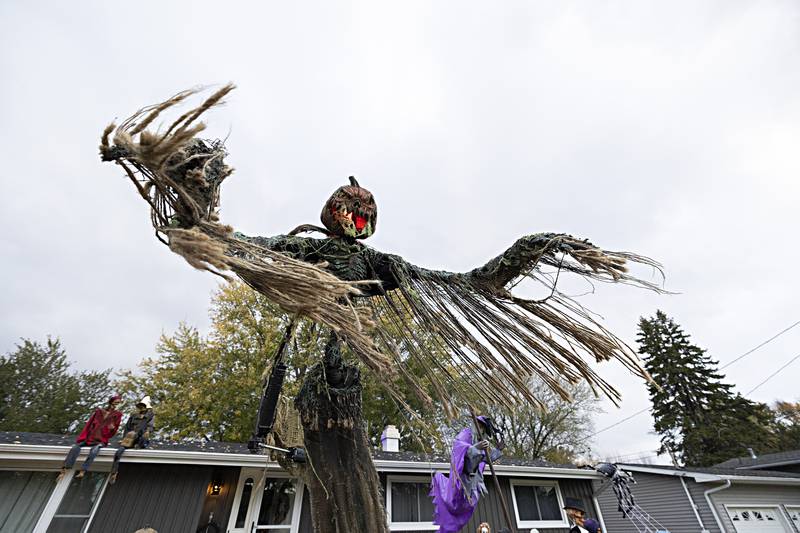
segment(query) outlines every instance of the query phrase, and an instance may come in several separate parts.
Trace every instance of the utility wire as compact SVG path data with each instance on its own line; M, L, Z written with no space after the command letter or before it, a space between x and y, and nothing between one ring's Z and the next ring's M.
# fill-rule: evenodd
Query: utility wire
M771 342L800 324L799 320L768 339L722 366L719 370L722 370L728 367L754 352L760 348ZM643 413L652 409L650 406L645 408L617 422L595 432L587 438L591 438L599 434L615 427ZM748 395L761 386L797 359L800 358L800 353L798 355L761 383L746 394Z
M643 413L647 411L651 410L651 407L647 407L615 423L602 429L595 432L587 438L591 438L599 434L615 427Z
M748 355L782 335L795 327L800 324L799 320L785 329L760 344L731 361L720 368L722 370L733 364Z
M756 390L766 383L783 370L794 362L795 360L800 359L800 354L798 354L785 364L769 376L746 394L749 395Z
M645 450L623 454L612 454L608 456L610 457L612 456L617 457L628 457L635 456L648 453L653 453L654 450L650 449L646 449L648 450Z

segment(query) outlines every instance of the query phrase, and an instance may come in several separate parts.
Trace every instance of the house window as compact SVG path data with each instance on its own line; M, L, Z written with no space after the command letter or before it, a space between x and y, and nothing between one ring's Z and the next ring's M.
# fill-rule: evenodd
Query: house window
M296 486L294 480L287 478L266 478L264 484L255 530L268 530L287 533L291 530L296 494Z
M386 505L390 529L394 531L415 530L434 530L439 528L433 525L433 504L429 496L430 488L430 478L398 476L388 476L386 492L387 498Z
M0 471L0 532L28 533L32 532L56 484L56 472L32 471Z
M67 490L58 507L46 533L83 533L107 480L107 474L103 472L87 472L84 477L80 478L73 477Z
M733 526L736 532L742 533L747 532L759 533L788 531L791 527L785 521L785 517L778 505L762 506L756 507L732 506L724 505ZM791 519L791 512L788 517Z
M246 521L254 482L253 478L247 478L244 483L235 521L235 528L244 528Z
M517 522L517 527L523 528L546 527L567 527L566 517L562 509L563 505L560 490L556 481L511 480L512 496Z
M302 482L271 472L265 473L264 469L242 468L227 529L227 533L251 533L255 532L298 533L304 487Z

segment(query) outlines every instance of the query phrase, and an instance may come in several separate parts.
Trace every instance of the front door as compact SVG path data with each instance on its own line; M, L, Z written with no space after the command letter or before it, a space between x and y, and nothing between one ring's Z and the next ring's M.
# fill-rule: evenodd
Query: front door
M281 472L269 472L263 469L243 468L241 473L228 528L229 533L254 533L258 532L297 533L299 525L303 491L302 482L290 478Z

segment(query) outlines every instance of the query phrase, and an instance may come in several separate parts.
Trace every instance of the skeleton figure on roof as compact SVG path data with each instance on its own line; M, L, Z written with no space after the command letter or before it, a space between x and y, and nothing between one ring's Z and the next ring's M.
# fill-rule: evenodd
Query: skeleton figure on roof
M382 499L361 416L360 369L341 354L344 345L381 383L400 407L407 407L403 396L409 388L428 407L441 409L453 419L465 405L512 407L519 401L539 403L528 387L529 378L537 376L567 399L561 380L587 382L595 392L618 401L618 391L598 374L590 363L615 359L636 375L648 379L634 352L595 320L591 313L557 289L558 276L568 272L595 281L632 284L658 290L655 284L637 279L627 272L626 261L658 268L659 264L636 254L607 251L565 234L543 233L525 236L489 262L464 274L428 269L411 264L402 257L374 249L362 243L376 231L377 209L374 197L353 178L333 194L322 211L322 227L303 225L283 236L249 237L219 222L220 185L233 170L223 162L227 154L221 141L202 141L196 136L205 127L196 120L234 88L228 85L160 130L147 129L165 112L197 92L185 91L162 103L144 108L118 126L111 124L103 133L100 149L102 160L118 163L151 209L151 219L157 238L195 267L226 277L232 272L290 314L302 316L328 327L329 340L319 363L308 370L295 403L301 417L311 471L302 474L311 495L315 532L388 531ZM517 279L531 277L547 286L547 296L541 300L521 299L510 292ZM409 362L428 370L424 384L408 370ZM309 230L323 231L324 238L299 236ZM392 336L379 323L390 325ZM430 396L423 385L434 391Z

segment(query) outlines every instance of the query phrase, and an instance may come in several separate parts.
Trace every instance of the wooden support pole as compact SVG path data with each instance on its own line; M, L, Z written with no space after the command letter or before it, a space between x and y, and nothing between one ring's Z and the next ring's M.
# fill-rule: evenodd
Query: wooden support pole
M499 480L495 472L491 457L490 450L486 449L484 452L486 461L489 466L494 482L495 487L498 493L508 529L512 533L515 531L507 503L503 492L500 485ZM476 430L479 442L484 439L480 427L479 422L473 408L470 406L470 411Z

